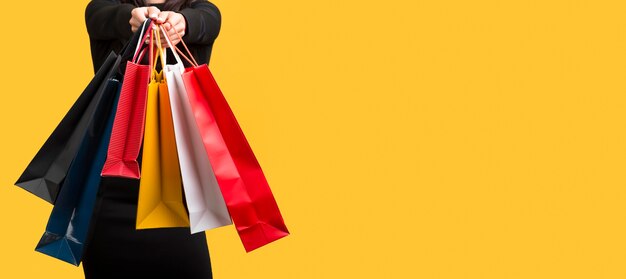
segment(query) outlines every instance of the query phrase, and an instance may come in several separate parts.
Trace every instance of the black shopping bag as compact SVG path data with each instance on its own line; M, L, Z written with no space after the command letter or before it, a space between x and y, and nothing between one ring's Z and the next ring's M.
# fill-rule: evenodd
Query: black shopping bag
M123 70L126 62L134 53L141 35L150 24L150 20L147 20L140 32L135 32L134 36L124 47L121 52L121 61L116 62L119 56L111 53L97 72L94 77L62 120L32 160L15 184L20 187L53 204L56 200L62 184L68 172L69 168L77 153L88 126L88 116L92 115L96 108L94 98L98 92L102 92L107 86L107 82L114 74L123 75Z

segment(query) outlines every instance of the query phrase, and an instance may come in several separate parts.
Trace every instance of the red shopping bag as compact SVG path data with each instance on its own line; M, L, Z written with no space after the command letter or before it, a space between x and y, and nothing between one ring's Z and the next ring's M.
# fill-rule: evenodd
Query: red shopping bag
M202 135L204 144L217 180L228 209L247 253L290 234L285 225L277 204L261 168L233 113L206 64L186 69L182 76L196 121Z
M143 54L139 55L141 47L137 46L133 59L127 63L118 106L116 113L106 159L101 175L108 176L140 179L140 173L139 165L137 161L144 132L145 113L147 98L147 91L151 70L150 65L142 65L138 64ZM140 42L144 42L151 32L152 25L145 30L145 34ZM150 43L150 58L152 55L152 43Z

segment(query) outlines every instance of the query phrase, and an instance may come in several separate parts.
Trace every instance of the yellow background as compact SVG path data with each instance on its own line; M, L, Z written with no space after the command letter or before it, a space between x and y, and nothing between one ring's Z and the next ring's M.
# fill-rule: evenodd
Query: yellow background
M626 74L625 1L369 1L365 0L279 1L214 1L223 13L223 27L214 49L211 66L263 167L292 235L246 255L233 226L210 231L207 236L216 278L626 278ZM93 75L83 13L87 1L8 1L3 4L0 128L0 278L81 278L83 270L33 251L43 231L52 206L12 185Z

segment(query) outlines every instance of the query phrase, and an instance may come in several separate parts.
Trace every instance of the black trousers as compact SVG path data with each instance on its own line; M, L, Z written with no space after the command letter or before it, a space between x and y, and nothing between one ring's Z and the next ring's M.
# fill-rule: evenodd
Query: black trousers
M178 279L191 278L212 278L211 264L206 240L204 232L191 234L189 228L168 228L136 230L135 225L139 184L138 180L114 178L103 178L101 185L98 204L93 217L90 235L83 258L83 268L86 279L113 278L174 278Z

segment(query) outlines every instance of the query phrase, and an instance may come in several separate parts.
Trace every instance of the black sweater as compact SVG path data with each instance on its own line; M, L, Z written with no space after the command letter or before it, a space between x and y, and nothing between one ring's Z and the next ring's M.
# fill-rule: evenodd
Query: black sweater
M130 4L123 4L115 0L93 0L87 5L85 15L87 30L89 35L94 72L101 66L111 51L119 52L132 35L131 27L129 21L131 17L131 10L137 7ZM199 64L209 63L213 44L220 31L221 23L221 14L217 7L208 1L199 0L193 1L190 7L177 11L184 16L186 23L186 30L183 39L194 57ZM155 4L155 6L161 9L163 5ZM186 67L190 66L184 61Z

